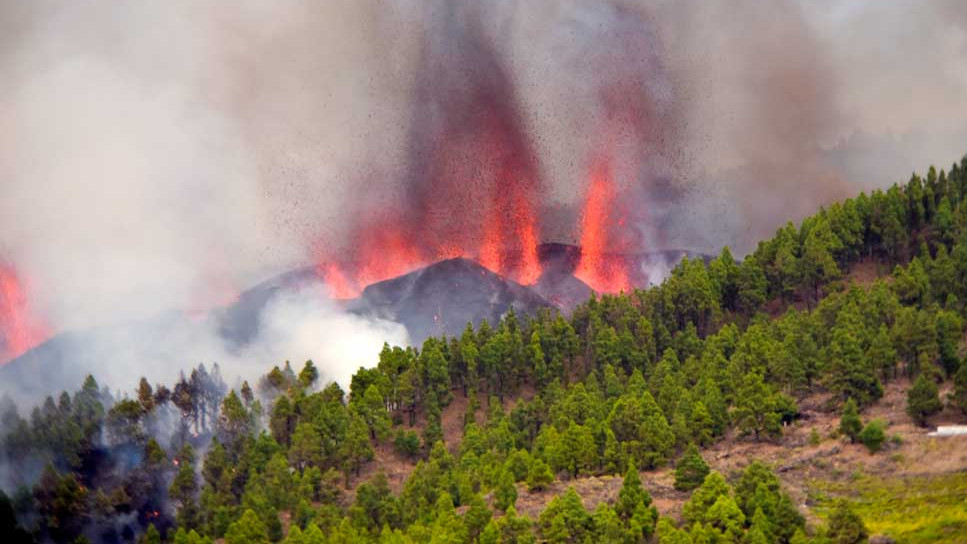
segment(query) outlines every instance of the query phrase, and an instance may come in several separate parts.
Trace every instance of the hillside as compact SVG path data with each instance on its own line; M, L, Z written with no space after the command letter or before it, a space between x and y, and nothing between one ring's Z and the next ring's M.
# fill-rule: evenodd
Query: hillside
M499 321L466 327L459 336L431 336L419 347L385 347L374 367L357 371L347 393L334 384L319 384L315 365L273 367L260 382L229 391L217 373L199 367L171 386L143 384L130 398L111 398L89 377L78 392L50 399L25 419L7 405L2 420L5 486L13 495L0 509L24 528L16 538L45 541L124 541L143 533L149 540L247 542L863 542L866 534L902 542L964 542L967 528L963 511L966 437L936 438L926 435L937 424L967 423L967 364L963 361L967 273L967 157L949 169L831 205L797 225L787 224L739 263L726 247L715 259L684 258L662 285L615 296L592 297L567 316L547 309L527 317L510 310ZM477 299L458 284L445 294L423 291L418 276L372 290L405 293L404 301L436 296Z

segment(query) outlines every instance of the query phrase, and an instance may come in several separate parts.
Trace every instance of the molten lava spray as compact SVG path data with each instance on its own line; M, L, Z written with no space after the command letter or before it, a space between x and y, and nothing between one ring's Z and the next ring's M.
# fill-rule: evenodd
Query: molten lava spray
M340 266L335 263L323 262L316 266L319 275L323 280L328 288L329 296L335 299L343 300L355 297L358 293L358 288L348 279Z
M435 260L460 256L477 259L483 267L524 284L534 284L542 272L536 249L540 241L540 203L543 195L538 156L524 121L513 77L473 2L453 1L439 5L442 15L434 13L426 33L415 98L407 171L402 174L406 187L398 199L383 198L381 203L361 206L347 246L340 251L328 246L316 266L335 298L351 298L367 285L405 273Z
M496 273L512 277L522 284L527 285L535 283L541 274L541 267L537 252L539 237L536 213L533 202L536 198L535 184L529 167L525 167L514 160L502 165L494 184L491 208L484 226L479 258L480 264Z
M412 236L400 229L403 225L389 224L374 226L364 230L359 243L359 259L356 280L360 287L403 274L412 270L425 262L425 257L422 251L414 242Z
M620 218L615 224L616 192L610 160L600 159L595 162L591 172L591 178L581 218L581 257L574 275L599 292L612 293L631 290L627 264L623 256L608 252L615 249L611 234L613 228L622 226Z
M429 258L436 255L427 255L423 248L416 244L415 239L406 222L394 217L388 217L369 220L355 233L352 245L349 249L350 257L342 263L331 254L321 251L316 270L328 287L330 296L335 299L348 299L359 295L362 289L368 285L407 273L427 262Z
M0 336L3 342L3 348L0 352L0 361L5 362L17 357L42 342L49 336L47 327L36 318L28 302L25 286L12 267L0 263Z

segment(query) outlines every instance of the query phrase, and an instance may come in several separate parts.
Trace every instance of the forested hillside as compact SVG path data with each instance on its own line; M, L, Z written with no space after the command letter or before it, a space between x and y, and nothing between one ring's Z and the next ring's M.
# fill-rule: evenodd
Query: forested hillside
M0 507L3 542L53 541L286 543L347 542L696 542L861 542L869 532L856 508L845 501L828 502L818 514L793 501L770 461L744 457L741 468L726 474L710 469L709 451L725 442L784 447L783 433L801 423L804 400L837 420L837 441L862 443L876 456L892 442L886 424L866 414L889 387L901 387L908 417L924 426L941 410L967 412L967 364L962 364L967 278L967 156L959 165L829 206L797 225L787 224L739 263L726 247L712 262L685 258L662 285L628 294L592 298L568 316L546 311L532 318L507 314L500 322L467 329L459 337L431 338L418 347L385 347L374 367L357 371L348 390L321 381L314 365L273 367L259 382L230 391L215 368L198 367L169 387L144 381L130 394L103 391L94 378L23 415L8 401L0 420L5 488ZM646 475L672 468L682 506L660 516ZM588 504L575 483L614 476L622 479L616 493ZM524 495L540 498L541 509L529 515L517 502ZM963 517L939 537L967 533Z

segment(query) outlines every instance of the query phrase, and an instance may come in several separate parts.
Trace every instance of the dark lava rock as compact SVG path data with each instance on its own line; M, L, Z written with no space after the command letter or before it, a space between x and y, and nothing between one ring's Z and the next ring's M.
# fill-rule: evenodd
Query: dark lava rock
M356 313L378 317L402 323L408 330L412 341L419 343L431 335L458 335L470 323L477 325L485 319L494 324L512 308L517 314L533 314L542 308L554 308L552 304L533 290L492 272L470 259L456 258L439 262L399 277L367 286L359 298L348 302L347 308Z

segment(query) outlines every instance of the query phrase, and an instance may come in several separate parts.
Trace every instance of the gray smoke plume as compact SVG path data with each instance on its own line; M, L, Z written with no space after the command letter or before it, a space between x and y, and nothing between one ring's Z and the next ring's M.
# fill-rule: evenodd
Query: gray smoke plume
M920 2L915 8L867 0L771 3L650 0L443 1L305 0L217 2L178 0L164 2L84 4L44 0L0 0L0 258L29 280L30 301L56 332L154 317L168 309L205 309L222 304L259 279L352 247L361 224L387 210L426 222L459 215L444 207L420 211L421 193L434 194L435 166L475 152L474 144L440 158L440 134L475 133L473 114L461 121L454 110L491 105L528 152L544 241L574 241L590 163L604 149L615 156L617 181L628 196L629 220L642 250L676 247L708 251L731 243L741 254L787 219L797 219L829 201L900 180L931 162L945 167L967 149L967 8L955 0ZM385 325L348 318L347 336L386 336ZM310 356L275 338L276 358L259 365ZM102 355L105 368L131 356L121 350ZM465 94L483 89L494 95L489 103ZM186 364L203 358L185 345ZM290 331L300 331L301 313L294 311ZM321 305L317 315L342 315Z

